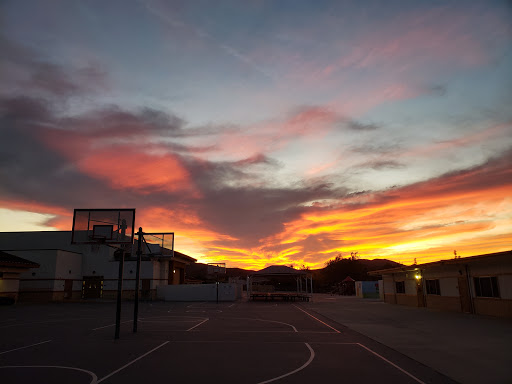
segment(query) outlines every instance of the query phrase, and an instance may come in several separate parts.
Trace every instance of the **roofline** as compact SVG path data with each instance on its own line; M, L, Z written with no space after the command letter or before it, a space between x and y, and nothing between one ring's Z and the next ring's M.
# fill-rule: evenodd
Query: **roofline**
M403 272L415 270L425 267L429 267L441 265L451 265L462 264L468 262L490 258L498 256L503 256L508 254L512 255L512 250L507 250L509 251L505 251L487 254L470 256L466 257L462 257L459 259L448 259L442 260L421 264L417 264L406 266L391 268L380 270L369 271L368 274L371 275L379 275L396 272Z
M157 254L149 255L150 260L151 259L166 260L170 260L172 259L177 260L181 259L185 262L195 263L198 260L194 258L182 253L178 251L172 251L172 253L166 254Z
M28 268L40 268L40 264L28 261L26 262L4 261L0 261L0 267L9 267Z
M59 248L30 248L28 249L12 249L8 250L4 249L1 249L1 251L8 252L27 252L32 251L30 252L47 251L61 251L71 253L79 254L83 254L83 252L78 252L76 251Z
M196 261L198 260L192 257L182 253L178 251L174 251L174 257L176 257L176 256L188 259L194 262L198 262Z
M0 250L0 256L3 256L5 258L4 260L0 259L0 267L7 268L11 267L16 268L28 269L31 268L39 268L40 264L6 252Z

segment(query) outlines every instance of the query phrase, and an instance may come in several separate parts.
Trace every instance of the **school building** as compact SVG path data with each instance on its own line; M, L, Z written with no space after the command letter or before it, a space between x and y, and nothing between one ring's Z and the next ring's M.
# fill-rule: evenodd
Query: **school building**
M96 244L71 244L71 231L42 231L40 232L0 232L0 250L5 253L3 264L18 262L16 266L4 265L0 277L0 296L12 297L20 301L56 301L90 299L112 299L117 297L120 251L108 246ZM158 256L144 256L141 261L140 280L141 298L152 299L156 298L157 286L185 284L185 266L197 260L180 252L162 249L157 252ZM136 277L136 261L135 252L131 251L125 257L123 276L123 298L134 298Z
M496 253L446 260L409 266L405 266L369 272L370 275L382 276L383 282L384 299L387 303L420 307L426 307L441 310L454 311L484 315L512 318L512 251L505 251Z

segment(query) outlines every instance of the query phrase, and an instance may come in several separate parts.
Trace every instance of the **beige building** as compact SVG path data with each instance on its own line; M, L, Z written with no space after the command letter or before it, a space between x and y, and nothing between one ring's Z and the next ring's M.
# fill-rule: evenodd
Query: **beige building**
M369 272L370 275L382 275L383 282L384 300L388 303L478 314L503 317L512 317L512 251L506 251L497 253L445 260L428 263Z
M18 300L23 301L52 301L90 299L114 299L117 295L117 290L120 254L115 249L104 245L90 244L81 245L71 244L71 231L43 231L41 232L0 232L0 249L8 254L25 259L40 266L40 268L20 271L18 278L19 289ZM143 257L141 263L140 286L142 298L151 299L156 297L157 287L163 285L185 284L185 266L197 260L177 251L173 253L164 248L157 252L159 256ZM129 253L124 261L123 286L123 297L129 298L134 297L136 277L136 259Z

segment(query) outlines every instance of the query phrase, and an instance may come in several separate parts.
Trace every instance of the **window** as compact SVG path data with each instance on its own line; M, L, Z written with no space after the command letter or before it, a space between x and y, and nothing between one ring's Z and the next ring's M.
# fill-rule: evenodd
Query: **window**
M494 297L498 298L500 297L498 284L497 277L493 276L494 277L474 277L475 292L477 297Z
M396 293L405 293L405 282L403 281L399 281L401 282L396 282Z
M426 280L426 286L427 294L438 295L440 295L440 288L439 279L434 279L436 280Z

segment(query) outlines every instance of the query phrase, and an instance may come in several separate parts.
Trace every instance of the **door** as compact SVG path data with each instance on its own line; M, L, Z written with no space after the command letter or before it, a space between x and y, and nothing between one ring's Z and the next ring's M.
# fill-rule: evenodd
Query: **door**
M69 299L73 298L72 297L73 285L73 280L71 279L66 279L64 283L64 298Z
M141 295L143 299L151 299L151 279L142 279L142 290Z
M422 280L420 279L416 281L417 287L417 303L418 307L424 307L426 306L425 297L423 290L423 287Z
M103 276L93 276L85 277L84 275L84 279L82 283L82 299L88 299L101 298L103 289Z

